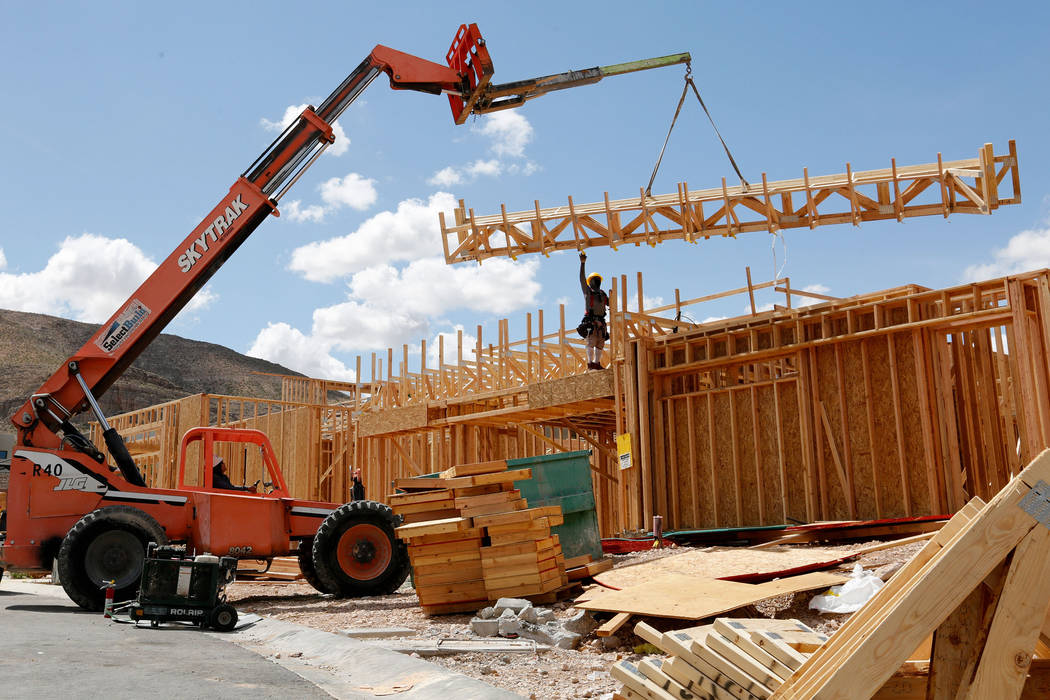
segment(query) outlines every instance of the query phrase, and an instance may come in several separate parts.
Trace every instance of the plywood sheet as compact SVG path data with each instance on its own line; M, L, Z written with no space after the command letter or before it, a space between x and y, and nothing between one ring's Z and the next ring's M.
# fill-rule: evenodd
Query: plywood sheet
M677 619L700 620L734 610L777 595L828 586L844 582L845 577L822 573L808 574L763 584L748 584L670 573L642 584L602 594L589 601L574 603L577 608Z
M542 408L598 398L610 398L614 394L613 373L609 371L593 371L582 374L530 384L527 388L528 404L529 408Z
M623 567L599 574L596 578L600 583L622 589L671 573L698 577L719 578L751 573L775 572L816 563L839 559L843 555L840 551L818 548L806 548L772 547L764 549L747 549L724 547L710 547L639 564Z

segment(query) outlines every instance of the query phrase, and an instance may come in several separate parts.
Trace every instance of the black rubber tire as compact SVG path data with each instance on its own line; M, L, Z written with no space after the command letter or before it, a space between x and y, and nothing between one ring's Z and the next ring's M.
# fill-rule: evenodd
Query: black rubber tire
M213 629L223 632L232 631L236 626L238 619L238 614L235 608L229 604L223 603L212 610L209 616L209 626Z
M402 519L394 515L389 506L371 501L356 501L345 504L331 513L322 523L314 537L312 550L314 567L321 583L336 595L343 597L358 597L390 594L397 590L409 575L410 563L405 544L397 539L394 531ZM370 525L382 532L390 552L389 561L380 573L366 579L357 577L340 565L338 548L341 539L348 529L358 525Z
M70 530L62 542L57 559L59 576L62 586L71 599L81 607L93 611L103 611L105 596L100 569L108 569L106 575L118 575L114 601L120 602L132 599L137 595L142 571L142 564L149 541L162 545L168 543L165 531L151 515L131 506L115 505L98 509L84 516ZM88 561L89 556L95 556L94 561ZM136 547L135 540L141 548Z
M298 561L300 570L307 582L319 592L325 594L336 593L335 589L331 589L322 582L318 576L313 561L313 538L308 538L300 541L298 547Z

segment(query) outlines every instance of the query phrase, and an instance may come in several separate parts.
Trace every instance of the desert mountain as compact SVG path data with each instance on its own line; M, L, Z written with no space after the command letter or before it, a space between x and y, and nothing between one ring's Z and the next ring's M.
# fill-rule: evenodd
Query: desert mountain
M220 345L186 339L175 335L161 334L99 401L103 409L110 416L200 392L279 399L280 395L280 378L251 373L299 374L277 364L246 356ZM48 315L0 309L0 431L9 431L8 417L97 330L99 325L68 320ZM81 415L77 423L93 419L88 415Z

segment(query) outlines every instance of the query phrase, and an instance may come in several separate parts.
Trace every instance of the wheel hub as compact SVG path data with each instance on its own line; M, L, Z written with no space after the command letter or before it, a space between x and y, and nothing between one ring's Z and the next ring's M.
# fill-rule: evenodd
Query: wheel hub
M365 522L352 525L340 536L336 549L336 557L340 567L346 575L359 581L367 581L377 578L385 572L393 557L393 545L386 531L375 524Z
M356 542L353 548L352 555L357 562L364 563L370 562L375 558L376 552L376 548L373 543L365 539L361 539Z
M110 581L114 581L117 588L122 588L134 582L141 573L144 556L143 546L137 536L130 532L119 530L112 530L102 533L91 542L85 552L84 561L86 573L92 582L101 587Z

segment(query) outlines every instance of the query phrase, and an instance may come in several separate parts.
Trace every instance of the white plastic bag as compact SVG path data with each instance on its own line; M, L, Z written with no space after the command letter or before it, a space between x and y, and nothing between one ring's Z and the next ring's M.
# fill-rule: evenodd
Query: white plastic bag
M823 613L851 613L858 610L880 590L884 583L879 577L869 571L865 571L860 564L856 564L849 580L844 584L832 587L824 594L815 596L811 601L809 607Z

